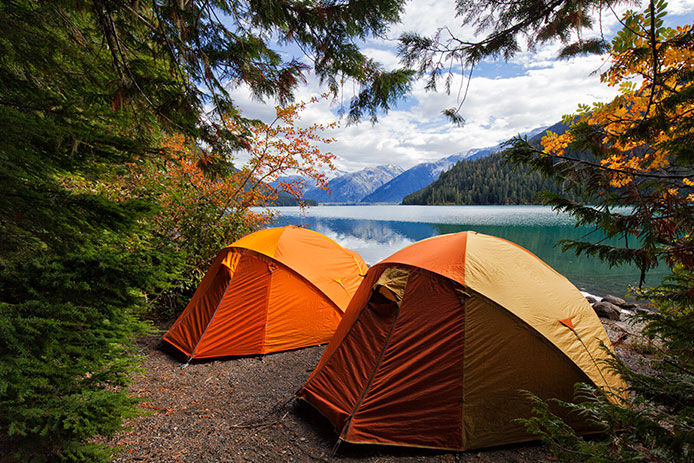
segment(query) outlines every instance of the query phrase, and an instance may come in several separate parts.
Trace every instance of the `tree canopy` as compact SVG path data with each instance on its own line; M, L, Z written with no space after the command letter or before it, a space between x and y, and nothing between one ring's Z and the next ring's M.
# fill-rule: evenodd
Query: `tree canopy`
M524 50L534 51L537 46L555 42L563 44L557 57L565 58L581 54L605 52L609 47L609 40L602 35L602 14L614 12L615 7L629 2L620 0L455 0L455 18L459 20L458 28L441 27L431 36L424 36L416 31L405 33L399 39L399 54L405 66L416 70L418 76L427 78L426 89L436 91L443 80L444 90L449 92L458 75L467 75L468 84L476 66L485 59L499 59L508 60ZM444 110L443 114L455 123L462 124L464 120L460 113L468 89L463 92L459 91L458 105ZM589 36L589 31L595 30L599 26L600 32L597 37ZM465 78L461 78L460 86L462 91Z
M579 106L578 114L564 117L572 127L562 135L551 133L542 139L543 149L533 148L522 139L516 139L510 157L516 161L531 165L549 175L560 177L568 190L582 194L581 201L569 201L560 194L545 196L549 203L576 216L579 222L603 228L611 237L621 237L625 246L617 248L596 243L565 243L565 247L600 256L612 263L633 262L645 272L663 259L672 267L681 266L690 271L694 266L694 242L690 232L694 227L693 149L692 63L694 59L691 48L694 36L690 25L670 29L661 25L666 4L654 2L646 13L629 12L624 19L625 27L612 41L610 68L602 76L603 82L620 88L620 94L610 102ZM595 156L596 162L577 159L567 153L567 149L586 150Z
M163 239L173 228L162 227L163 209L189 195L188 213L199 218L221 211L204 197L192 195L200 185L214 189L243 167L233 165L234 149L252 148L262 124L246 119L235 106L228 89L246 85L255 95L287 103L308 72L315 72L334 93L345 79L352 79L360 88L356 99L348 104L349 117L376 116L409 88L410 71L387 72L360 52L353 42L380 32L399 17L402 0L331 2L128 0L53 1L11 0L0 3L0 126L4 130L0 151L0 325L0 460L13 455L23 459L88 461L108 458L109 451L93 443L93 435L115 433L124 417L133 414L132 401L123 387L134 364L132 337L149 329L137 316L185 280L192 264L174 243ZM152 180L168 173L167 183L181 189L135 188L114 193L117 183L149 168ZM190 168L196 179L171 168L172 137L182 140L185 155L176 159L179 168ZM248 223L238 220L217 237L225 243L247 230ZM288 57L272 46L276 43L297 45L306 56Z
M662 21L667 9L665 2L652 0L644 12L629 11L622 19L623 28L612 41L610 48L610 67L602 75L603 82L619 88L619 94L611 102L580 106L578 113L564 118L572 127L564 134L548 133L540 149L517 137L509 152L510 158L563 181L567 191L579 194L579 199L570 199L564 194L546 194L545 200L555 208L572 214L579 223L590 225L620 239L623 245L614 247L601 242L575 241L563 242L563 248L598 256L614 265L631 261L641 268L642 275L660 262L669 266L673 274L654 288L634 288L634 294L650 300L653 311L638 314L633 321L645 322L642 334L648 356L643 359L652 368L646 372L637 371L616 357L609 364L627 380L628 389L622 396L583 385L577 388L577 404L554 401L584 416L604 433L601 439L590 441L578 435L552 412L547 402L534 398L536 416L525 422L529 430L543 439L561 461L691 461L694 448L694 419L692 398L694 394L694 339L691 334L694 323L694 193L692 144L694 140L694 80L693 25L665 28ZM570 154L571 149L589 150L595 157L595 161L578 159Z

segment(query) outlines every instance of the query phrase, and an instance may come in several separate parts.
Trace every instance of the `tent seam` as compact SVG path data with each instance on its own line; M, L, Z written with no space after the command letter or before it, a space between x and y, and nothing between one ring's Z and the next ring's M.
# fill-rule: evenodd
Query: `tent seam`
M197 304L204 294L195 299L195 304L192 304L195 294L189 303L189 307L188 305L174 323L167 331L167 332L164 336L164 338L181 324L187 315L192 311L193 311ZM224 250L219 252L212 265L216 264L218 259L220 259L221 254ZM218 267L222 267L221 261ZM230 277L234 277L231 274Z
M268 322L268 317L270 305L270 299L271 289L273 282L273 277L274 273L270 265L267 265L267 268L270 274L269 280L267 285L266 300L266 309L264 312L264 324L260 348L262 353L266 355L266 341ZM275 262L273 258L272 264Z
M299 397L298 395L303 389L307 387L309 382L310 382L319 375L323 369L330 361L339 350L345 341L349 336L355 325L356 325L364 311L365 307L363 307L349 328L340 342L333 351L330 355L328 359L322 365L318 371L314 371L309 378L309 381L303 386L295 393L295 397ZM373 294L373 286L370 290L369 296L367 299L367 304ZM382 273L387 268L387 264L385 264ZM373 269L380 264L376 264L369 270Z
M233 249L242 250L249 253L253 255L262 256L272 260L272 262L285 268L293 274L295 275L312 287L328 300L333 307L338 311L340 315L343 315L344 313L333 299L317 286L307 278L289 266L276 259L275 258L249 248L237 247Z
M192 359L196 352L197 348L204 337L208 329L215 317L221 305L221 303L224 299L231 284L231 280L234 278L232 274L229 282L226 287L222 296L219 301L215 310L211 317L197 342L191 352L188 361Z
M461 448L465 448L466 443L465 438L465 427L464 418L466 401L465 390L466 392L465 384L466 372L467 370L465 361L466 357L467 319L467 303L468 299L461 299L463 309L462 320L463 318L462 337L462 356L461 391L460 414L460 438ZM475 240L476 232L465 231L463 258L462 267L462 282L460 282L461 288L468 288L465 284L467 278L468 252L470 248L468 245L471 239Z
M400 304L396 304L397 309L395 313L394 319L387 336L385 340L378 359L363 391L352 412L348 418L339 437L339 438L344 440L342 436L346 436L352 423L353 419L357 412L363 400L368 392L373 380L374 379L389 343L393 331L398 319L402 302Z

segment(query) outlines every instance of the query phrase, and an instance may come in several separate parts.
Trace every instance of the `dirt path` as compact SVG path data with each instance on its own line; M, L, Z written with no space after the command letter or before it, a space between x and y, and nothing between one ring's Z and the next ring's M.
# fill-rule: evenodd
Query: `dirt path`
M116 455L114 462L301 462L324 461L373 463L400 462L532 462L549 460L549 453L539 445L522 445L492 450L465 452L460 454L412 449L341 444L335 456L328 459L337 440L329 423L309 407L295 402L292 397L307 379L323 352L324 346L274 354L259 358L239 358L192 364L180 370L180 359L160 348L159 337L148 337L140 341L144 359L142 367L144 373L136 376L129 389L142 400L141 408L149 414L127 422L129 429L112 438L108 443L121 447L123 452Z

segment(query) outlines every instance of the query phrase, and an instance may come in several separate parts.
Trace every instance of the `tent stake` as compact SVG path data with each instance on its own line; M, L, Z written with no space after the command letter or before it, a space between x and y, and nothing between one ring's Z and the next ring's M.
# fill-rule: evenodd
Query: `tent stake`
M338 438L332 450L330 455L330 459L333 459L337 452L341 443L341 440L342 439Z

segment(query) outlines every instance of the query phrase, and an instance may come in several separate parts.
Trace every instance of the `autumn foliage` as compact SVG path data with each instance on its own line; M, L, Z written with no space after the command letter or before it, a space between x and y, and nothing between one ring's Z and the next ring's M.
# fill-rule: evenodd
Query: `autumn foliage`
M579 252L598 255L614 264L633 262L644 272L663 262L675 267L680 265L694 270L694 237L691 232L694 225L694 172L692 168L694 135L694 52L691 45L694 37L691 24L670 29L662 26L666 3L656 2L644 13L628 12L624 19L625 28L617 34L612 43L609 69L602 74L602 82L619 89L619 93L611 102L580 106L577 114L565 116L564 121L571 128L562 134L548 133L542 141L542 149L521 154L523 149L515 150L516 159L529 161L549 174L558 173L567 183L567 187L582 192L585 200L579 203L562 200L559 194L549 199L550 203L576 216L581 223L596 225L610 236L623 239L624 247L618 248L600 244L564 243ZM579 152L592 153L593 161L575 155Z
M108 187L113 195L121 200L152 195L158 205L158 213L151 216L150 225L157 242L156 247L176 254L182 259L179 280L174 288L154 296L158 310L170 315L180 309L179 304L197 284L218 251L242 236L272 221L272 210L265 207L272 204L280 192L284 192L300 200L307 181L327 189L326 173L333 169L334 154L322 151L322 144L332 143L333 139L322 135L324 131L334 128L337 123L300 125L300 115L308 104L304 102L275 108L275 120L267 124L257 121L250 127L250 134L245 143L247 150L237 153L238 164L224 155L204 148L194 141L179 134L168 136L162 142L160 155L152 159L129 163L126 175L116 177ZM229 117L222 122L231 130L242 131L241 127L235 127L235 118ZM291 174L295 180L283 181L277 178ZM319 101L315 98L309 104Z
M600 146L600 164L605 167L610 177L610 184L617 189L648 175L659 175L678 164L678 152L671 149L677 138L691 137L691 115L694 110L694 100L677 98L692 82L682 79L682 71L691 71L694 66L694 50L678 45L691 37L691 26L687 25L673 29L664 29L655 48L655 53L659 60L655 65L658 70L656 81L653 76L653 57L648 51L649 46L647 33L634 35L632 47L617 46L611 55L611 67L602 76L602 81L613 87L619 87L620 94L609 103L596 103L580 106L578 114L571 117L574 127L584 124L592 128L592 140ZM560 135L549 133L542 142L546 154L564 156L565 149L577 139L577 134L571 130ZM675 187L694 187L694 178L671 175L667 178L672 184L669 193L676 194ZM671 121L666 125L657 123L656 118ZM694 195L690 194L688 200L694 200Z
M251 129L253 135L249 145L250 158L244 167L238 171L240 186L252 195L240 204L256 203L254 205L266 203L275 199L278 191L283 191L300 200L308 182L314 182L319 188L327 189L327 180L326 173L334 169L333 161L336 157L331 153L321 151L321 144L329 144L336 140L330 137L322 136L323 132L337 128L338 123L334 121L326 124L316 123L303 127L298 125L300 114L307 106L306 102L276 108L276 118L269 124L256 124ZM269 190L263 186L272 181L277 181L276 190ZM294 180L278 180L280 176L292 174ZM308 104L327 98L325 94L322 98L315 97L309 100ZM260 201L252 194L262 194L266 197Z
M633 294L647 300L652 310L638 313L628 321L638 323L633 347L643 346L638 364L648 366L636 369L614 356L607 366L622 375L628 386L627 394L617 397L587 384L577 385L576 403L535 399L534 417L521 421L550 448L559 461L691 462L694 455L694 227L694 37L692 25L670 28L662 27L667 3L652 0L644 13L628 12L622 19L623 28L610 45L610 68L602 74L603 82L620 90L611 102L580 106L577 114L564 117L569 128L564 134L548 133L540 147L532 147L519 138L508 152L511 159L531 166L561 181L565 189L582 195L577 202L562 195L544 195L549 204L574 216L579 224L590 225L607 237L619 238L620 245L610 245L600 239L564 242L563 248L598 256L612 264L633 263L641 268L643 285L645 272L659 264L668 264L673 273L654 287L632 288ZM584 439L552 412L550 401L585 417L602 434L596 439Z

